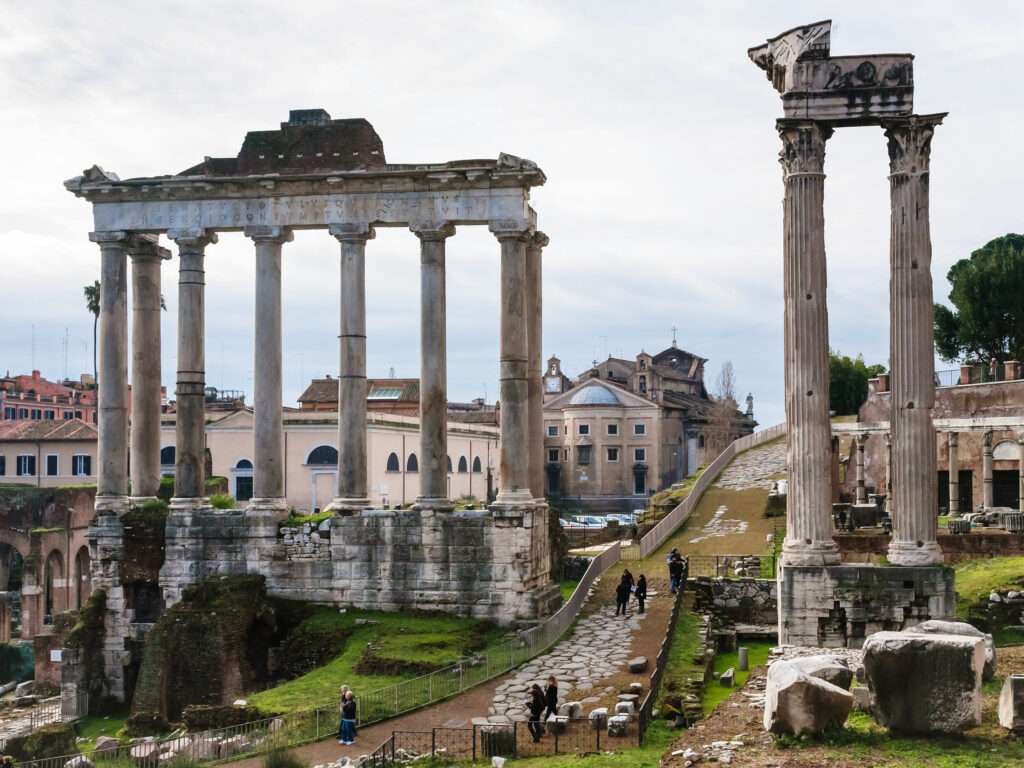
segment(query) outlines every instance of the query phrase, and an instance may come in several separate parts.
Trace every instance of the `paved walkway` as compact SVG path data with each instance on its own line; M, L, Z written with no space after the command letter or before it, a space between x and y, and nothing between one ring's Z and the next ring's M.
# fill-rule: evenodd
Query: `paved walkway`
M746 451L738 455L721 474L713 486L735 490L744 490L752 488L770 489L773 479L787 470L786 441L781 439Z

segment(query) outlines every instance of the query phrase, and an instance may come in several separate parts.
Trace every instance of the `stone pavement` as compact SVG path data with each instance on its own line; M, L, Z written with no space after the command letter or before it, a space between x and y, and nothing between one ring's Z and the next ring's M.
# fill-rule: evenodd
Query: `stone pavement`
M601 700L599 694L605 695L615 691L614 687L600 685L601 681L626 670L633 636L641 629L642 622L649 614L637 614L631 601L631 615L615 617L615 605L604 606L578 621L573 633L547 653L531 661L515 672L513 676L498 686L488 713L487 721L497 723L527 720L526 704L530 687L536 682L544 689L548 675L554 675L559 682L559 703L570 701L566 697L571 690L575 694L573 698L582 704L584 712ZM659 599L656 592L648 591L648 601Z
M709 539L741 534L745 533L749 524L746 520L732 519L724 517L729 512L727 505L720 505L713 514L711 518L700 530L697 536L689 539L689 544L697 543Z
M736 490L759 488L770 489L773 477L785 472L787 468L786 445L785 440L779 440L744 452L738 455L723 472L714 485L718 487Z

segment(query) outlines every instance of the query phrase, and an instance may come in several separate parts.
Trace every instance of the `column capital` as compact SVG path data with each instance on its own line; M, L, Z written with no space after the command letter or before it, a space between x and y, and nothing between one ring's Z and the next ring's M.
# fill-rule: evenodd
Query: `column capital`
M352 222L348 223L336 223L327 225L329 233L341 242L365 242L375 238L375 230L373 226L368 223L362 222Z
M293 240L293 234L290 228L278 226L254 225L243 228L243 234L247 237L257 242L266 242L278 244L282 244Z
M421 241L435 242L442 241L455 234L455 227L451 222L444 220L437 221L426 221L410 223L409 228Z
M862 451L864 450L866 443L868 439L868 434L863 432L856 435L855 439L859 450Z
M931 140L936 126L942 123L943 118L949 113L940 113L929 115L912 115L907 117L882 119L881 122L887 141L891 175L920 175L929 173Z
M948 431L948 439L949 445L954 446L958 445L958 431Z
M489 229L499 241L510 239L513 240L519 240L525 243L533 235L535 231L527 222L516 220L491 220L488 225Z
M129 247L129 252L133 262L140 261L146 261L151 259L164 260L169 260L171 257L171 251L158 245L158 241L156 236L148 236L144 235L132 238Z
M121 243L127 246L131 236L128 231L118 230L113 230L109 231L98 231L90 232L88 236L90 241L101 245L113 243Z
M983 447L988 451L992 450L993 442L993 430L986 430L983 434Z
M810 120L780 119L776 123L776 128L783 143L783 147L779 154L779 161L783 168L784 178L799 174L824 174L825 144L833 133L832 127L824 123Z
M167 230L167 237L175 242L182 251L202 252L206 246L218 242L216 231L199 228L181 228Z
M529 247L541 249L545 248L549 244L550 240L548 236L543 232L538 230L533 233L533 235L528 243Z

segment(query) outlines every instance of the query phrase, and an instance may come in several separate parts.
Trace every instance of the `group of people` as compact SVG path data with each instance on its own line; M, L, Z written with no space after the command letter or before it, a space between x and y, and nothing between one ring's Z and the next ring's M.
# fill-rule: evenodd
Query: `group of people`
M626 616L631 595L636 598L638 605L638 612L642 614L645 610L645 603L647 596L647 581L645 575L641 574L638 580L634 580L633 576L627 567L623 572L620 582L616 589L616 616L622 615Z
M554 676L548 676L546 687L542 690L539 684L533 684L530 690L530 698L526 703L526 707L529 711L528 728L535 743L539 742L544 733L543 723L551 716L557 714L558 702L558 690L557 681Z
M671 587L671 592L674 594L683 587L687 576L688 564L686 560L682 557L677 549L673 548L667 557L667 561Z
M348 685L341 685L340 690L340 721L338 733L338 743L347 746L354 744L356 733L357 709L354 694Z

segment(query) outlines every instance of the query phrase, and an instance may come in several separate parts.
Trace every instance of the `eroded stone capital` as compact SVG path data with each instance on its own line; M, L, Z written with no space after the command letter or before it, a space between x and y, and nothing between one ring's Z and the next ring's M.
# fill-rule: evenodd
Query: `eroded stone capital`
M351 222L349 223L336 223L327 225L329 233L341 242L360 242L364 243L368 240L375 238L375 228L366 222Z
M293 241L293 234L290 228L278 226L256 225L244 227L243 231L245 236L257 242L279 244Z
M499 241L509 239L519 240L525 243L535 231L526 222L515 220L493 220L488 223L489 229Z
M197 252L202 253L207 245L218 242L217 234L213 231L200 228L181 228L167 230L167 237L175 242L181 252Z
M131 238L129 245L129 252L133 262L147 261L152 259L163 260L171 259L171 252L167 249L159 246L156 235L140 235Z
M111 231L97 231L89 233L89 241L102 245L122 243L126 248L132 236L127 231L119 230L113 230Z
M454 225L447 221L431 221L427 222L421 222L411 223L409 229L422 241L442 241L455 234L455 229Z
M829 125L814 121L781 119L776 122L776 127L784 146L779 154L779 161L783 168L784 178L796 174L824 174L825 146L834 131Z
M550 241L548 236L543 231L535 231L529 243L530 247L542 249L548 245Z
M951 447L956 447L958 444L958 434L955 430L948 433L948 442Z
M894 175L921 175L929 172L930 158L930 146L935 127L940 124L947 113L930 115L913 115L903 118L882 119L881 123L887 140L890 163L890 173Z
M993 444L993 432L990 430L988 430L983 433L983 447L987 452L991 452Z

